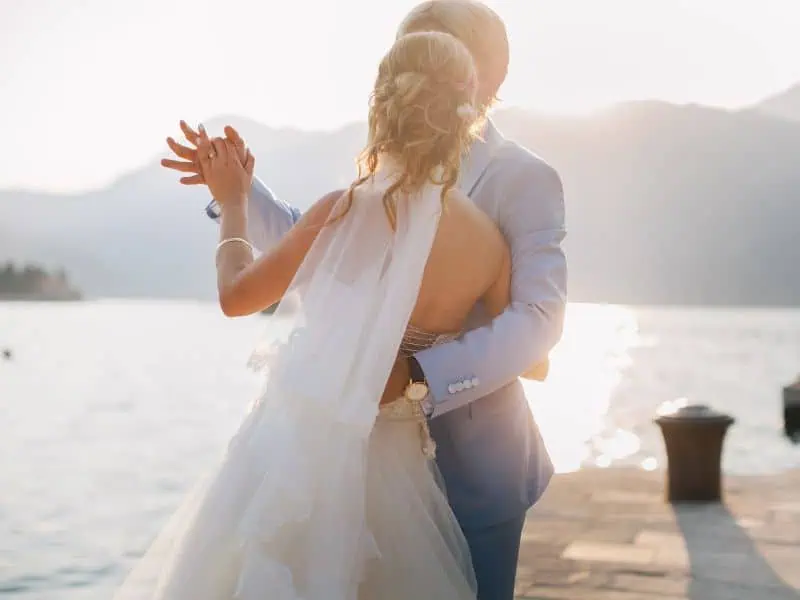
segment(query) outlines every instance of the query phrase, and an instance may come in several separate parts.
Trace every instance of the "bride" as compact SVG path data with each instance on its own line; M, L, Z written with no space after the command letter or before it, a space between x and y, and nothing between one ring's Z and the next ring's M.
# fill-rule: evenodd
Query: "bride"
M192 493L118 591L116 600L467 600L477 594L468 548L438 480L432 459L435 451L420 404L426 392L408 381L404 356L458 336L472 307L480 301L489 313L499 314L509 301L510 259L506 244L493 222L456 188L461 159L478 129L475 68L468 50L449 34L429 32L400 37L381 62L371 98L368 141L356 180L347 190L330 193L318 201L271 251L255 260L247 235L247 197L255 161L225 140L201 136L198 150L205 179L222 209L221 236L216 255L220 305L228 316L251 314L281 300L275 316L286 324L254 352L253 364L265 371L266 384L220 461Z

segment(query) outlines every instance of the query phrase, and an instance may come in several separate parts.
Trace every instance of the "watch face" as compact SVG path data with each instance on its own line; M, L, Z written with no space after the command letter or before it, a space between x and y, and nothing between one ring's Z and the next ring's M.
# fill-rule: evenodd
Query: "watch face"
M414 382L409 384L405 391L406 398L412 401L416 402L420 402L426 398L428 394L428 387L426 384L418 382Z

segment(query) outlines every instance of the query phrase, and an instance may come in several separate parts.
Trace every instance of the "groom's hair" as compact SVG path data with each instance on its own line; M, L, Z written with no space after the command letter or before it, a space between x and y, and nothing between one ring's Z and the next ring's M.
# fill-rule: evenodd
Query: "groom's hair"
M472 55L478 71L480 104L487 108L496 100L497 91L506 78L509 60L509 46L505 25L500 17L486 5L476 0L426 0L411 10L399 27L397 34L398 38L411 32L436 31L448 33L459 39L468 49Z

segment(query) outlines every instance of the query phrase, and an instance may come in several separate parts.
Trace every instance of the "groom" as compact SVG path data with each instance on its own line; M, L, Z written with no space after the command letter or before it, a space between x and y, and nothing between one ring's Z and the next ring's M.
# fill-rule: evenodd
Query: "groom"
M533 364L543 363L561 335L566 297L566 261L560 245L565 235L563 192L558 174L540 158L504 138L489 120L481 141L475 142L463 164L459 187L498 224L512 251L511 306L491 321L478 306L471 315L467 333L455 341L422 351L408 360L409 380L429 386L427 405L431 431L437 443L437 463L443 475L449 500L468 542L478 582L479 600L512 600L525 512L543 495L554 470L518 378ZM477 64L481 105L488 109L507 74L509 52L505 24L489 7L472 0L429 0L414 8L399 27L398 36L417 31L443 31L458 37L470 50ZM268 250L300 218L300 211L276 198L258 179L254 180L249 203L250 240L262 251ZM180 180L184 183L203 183L195 150L170 142L171 149L189 162L164 160L164 166L193 174ZM196 141L196 133L183 127L191 143ZM212 217L219 216L213 201L207 210ZM241 145L241 139L229 128L226 134Z

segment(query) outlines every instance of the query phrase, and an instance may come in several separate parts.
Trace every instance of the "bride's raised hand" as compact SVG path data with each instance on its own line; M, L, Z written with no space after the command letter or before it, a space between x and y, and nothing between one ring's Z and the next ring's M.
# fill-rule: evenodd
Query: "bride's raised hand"
M201 130L198 140L197 153L204 180L213 196L220 205L224 206L233 203L245 202L251 186L255 160L249 149L245 152L244 161L240 160L236 146L230 141L223 138L209 139L205 131Z
M173 137L168 137L166 141L175 158L165 158L160 162L163 167L186 174L179 182L185 185L192 185L205 184L198 156L197 146L206 134L202 123L196 132L186 121L181 120L179 124L181 130L189 145L178 143ZM247 146L236 129L229 125L225 129L225 136L233 145L242 164L246 163ZM177 158L184 160L175 160Z

